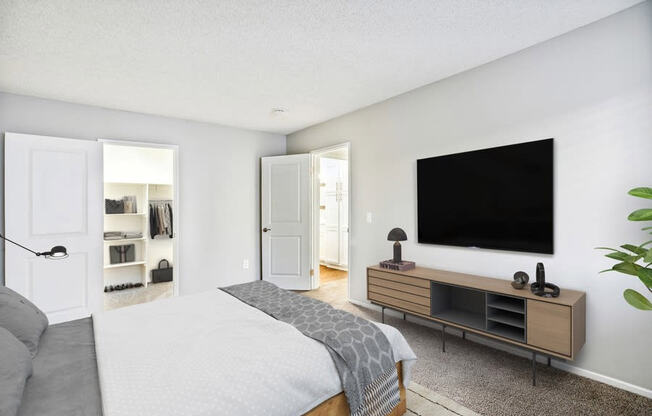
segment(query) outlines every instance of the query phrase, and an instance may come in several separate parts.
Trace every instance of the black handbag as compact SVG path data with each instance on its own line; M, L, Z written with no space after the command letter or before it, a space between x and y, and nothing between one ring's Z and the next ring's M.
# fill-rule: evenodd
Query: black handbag
M151 274L152 272L152 283L169 282L173 280L173 269L170 265L167 259L160 260L158 265L158 269L152 269ZM165 268L162 267L162 263L166 264Z
M123 200L119 200L105 199L105 213L108 214L120 214L124 213L124 202Z
M110 255L110 264L116 264L130 262L135 262L135 244L129 244L127 245L114 245L109 247Z

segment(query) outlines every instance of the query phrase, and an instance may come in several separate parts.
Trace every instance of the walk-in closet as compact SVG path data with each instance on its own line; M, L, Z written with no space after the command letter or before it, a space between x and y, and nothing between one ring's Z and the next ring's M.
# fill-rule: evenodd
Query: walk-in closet
M179 189L175 189L176 149L164 146L131 144L116 142L103 142L104 181L104 309L108 310L172 296L178 291L176 244L178 229L176 194Z

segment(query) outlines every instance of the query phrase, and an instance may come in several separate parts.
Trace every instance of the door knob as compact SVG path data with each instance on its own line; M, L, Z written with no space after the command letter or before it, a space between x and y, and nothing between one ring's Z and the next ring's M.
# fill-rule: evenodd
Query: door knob
M272 231L271 230L271 228L268 228L266 227L261 230L264 232Z

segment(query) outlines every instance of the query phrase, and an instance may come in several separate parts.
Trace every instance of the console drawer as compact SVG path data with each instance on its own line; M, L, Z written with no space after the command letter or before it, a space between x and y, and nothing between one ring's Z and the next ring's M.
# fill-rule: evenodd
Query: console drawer
M389 289L407 293L424 297L430 299L430 289L403 283L383 279L371 276L369 276L368 281L369 285L378 286Z
M429 280L417 278L409 276L401 275L393 273L373 270L368 270L368 277L375 277L380 278L386 280L407 284L419 287L428 289L429 291L430 285Z
M429 316L430 311L430 307L417 304L410 302L405 301L388 296L368 291L368 297L372 302L376 302L387 306L396 308L400 309L420 315Z

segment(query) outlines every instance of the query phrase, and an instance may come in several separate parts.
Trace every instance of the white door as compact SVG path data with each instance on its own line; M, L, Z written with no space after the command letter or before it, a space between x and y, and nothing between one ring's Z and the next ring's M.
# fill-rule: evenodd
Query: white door
M275 284L284 289L303 290L311 290L310 261L310 228L311 224L310 211L310 156L306 154L264 157L261 162L261 233L262 255L262 278Z
M5 133L5 232L7 237L38 252L47 251L56 244L67 247L69 257L61 260L51 260L37 256L9 243L5 243L5 284L29 299L46 313L51 323L60 322L80 318L102 309L102 172L101 151L99 142L10 133Z

